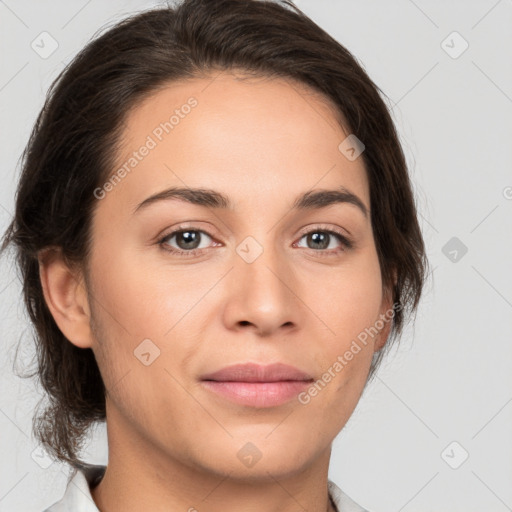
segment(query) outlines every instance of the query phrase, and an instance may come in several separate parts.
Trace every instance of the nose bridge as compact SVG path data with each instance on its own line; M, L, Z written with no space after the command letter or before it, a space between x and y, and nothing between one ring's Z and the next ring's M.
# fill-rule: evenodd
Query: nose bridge
M272 232L257 236L248 236L237 245L234 266L233 277L235 284L232 290L229 309L234 315L229 322L249 322L262 331L269 332L291 322L296 324L297 318L294 309L298 306L294 300L292 274L286 260L286 256L279 245L275 243Z
M271 233L267 233L264 238L260 235L258 239L252 236L247 237L236 247L237 257L237 261L235 265L239 278L243 281L244 286L251 286L254 293L250 294L254 297L256 293L266 295L268 300L284 299L289 298L289 292L283 281L287 279L287 269L282 248L275 244Z

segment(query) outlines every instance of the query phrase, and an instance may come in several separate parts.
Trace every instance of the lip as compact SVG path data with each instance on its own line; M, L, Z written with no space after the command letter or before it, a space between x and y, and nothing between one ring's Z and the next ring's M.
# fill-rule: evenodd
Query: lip
M231 401L242 405L261 408L272 407L284 404L294 398L308 387L313 380L311 376L295 367L280 363L268 365L261 365L253 363L232 365L201 377L202 384L206 389Z
M244 363L225 367L215 372L202 376L200 380L247 382L268 382L291 381L302 381L313 380L312 376L304 372L293 366L281 363L276 363L268 365L262 365L255 363Z

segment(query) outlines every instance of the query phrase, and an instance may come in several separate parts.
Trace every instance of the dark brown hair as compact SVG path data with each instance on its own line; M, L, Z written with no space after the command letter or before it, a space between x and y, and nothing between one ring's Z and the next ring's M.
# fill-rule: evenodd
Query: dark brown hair
M256 76L290 79L308 86L336 108L335 116L343 121L343 128L363 142L366 147L362 155L369 179L372 226L385 289L392 294L395 308L391 334L386 347L401 333L405 319L417 308L426 274L427 260L405 159L394 124L377 87L350 53L288 0L278 2L251 0L186 0L177 6L154 9L127 18L90 42L62 72L52 84L23 154L21 175L17 191L14 218L4 235L2 251L12 244L16 246L16 261L22 277L24 301L35 330L39 379L49 401L43 413L34 418L34 433L50 454L73 465L79 465L78 455L89 428L96 422L105 420L105 389L93 352L78 348L67 340L57 326L44 300L39 274L38 257L43 247L59 247L70 264L86 265L91 247L91 217L97 201L93 191L106 181L112 172L125 116L140 101L159 88L173 81L210 75L221 70L244 70ZM371 363L370 380L382 356L381 350Z

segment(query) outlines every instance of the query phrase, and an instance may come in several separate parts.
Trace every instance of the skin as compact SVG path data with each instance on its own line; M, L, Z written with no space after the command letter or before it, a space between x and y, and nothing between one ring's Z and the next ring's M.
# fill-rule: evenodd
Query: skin
M307 405L294 399L283 405L262 409L234 404L205 390L199 376L231 364L246 362L291 364L319 379L365 328L372 326L392 305L384 293L370 219L351 203L340 203L316 210L292 211L293 200L309 190L347 188L370 209L368 181L362 157L350 162L337 148L349 133L340 126L327 100L302 85L281 79L245 79L225 71L217 76L172 83L144 100L129 113L118 158L119 167L144 143L154 129L192 96L199 102L118 185L97 203L92 225L92 251L87 274L68 267L57 252L41 259L41 278L47 303L60 329L72 344L93 350L107 389L108 470L92 494L99 509L107 512L144 510L253 511L294 511L301 507L311 512L328 511L327 483L331 444L351 415L362 393L374 351L382 348L389 334L389 322ZM176 199L156 202L132 214L137 205L149 196L173 186L200 187L222 191L233 203L233 209L213 209ZM188 250L178 235L159 245L158 240L184 222L189 229L202 230L199 254L188 258L165 249ZM332 235L327 248L318 248L303 232L337 228L354 243L350 249ZM249 264L235 250L250 235L263 247L262 255ZM145 338L159 348L160 356L146 367L133 353ZM241 463L236 454L250 441L262 455L251 468Z

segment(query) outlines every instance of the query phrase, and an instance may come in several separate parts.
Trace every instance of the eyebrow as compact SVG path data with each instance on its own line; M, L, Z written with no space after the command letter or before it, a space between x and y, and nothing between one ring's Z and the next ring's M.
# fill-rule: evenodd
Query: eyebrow
M146 208L154 203L166 200L178 199L196 205L218 209L234 209L233 204L227 196L215 190L200 188L195 188L173 187L152 195L142 201L133 211L134 214L139 211ZM369 212L362 200L356 195L344 187L339 187L339 189L331 190L316 190L307 192L296 198L292 206L292 210L311 210L324 208L334 204L345 203L356 206L363 214L367 218Z

